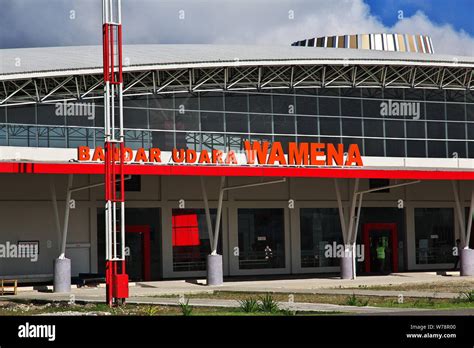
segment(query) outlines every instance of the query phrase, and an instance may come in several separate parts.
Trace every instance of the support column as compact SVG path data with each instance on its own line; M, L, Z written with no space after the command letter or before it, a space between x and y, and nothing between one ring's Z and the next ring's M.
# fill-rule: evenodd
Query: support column
M54 276L53 291L56 293L69 293L71 290L71 260L66 258L58 258L54 260Z
M474 276L474 250L469 248L471 235L472 224L474 216L474 187L471 191L471 200L470 204L469 217L467 225L465 241L465 245L460 254L460 276Z
M474 211L474 188L471 189L471 200L470 204L469 217L467 220L467 228L463 219L463 215L462 206L460 201L457 182L452 181L454 197L455 199L456 207L460 229L460 237L461 243L460 250L458 250L460 265L460 276L474 276L474 250L469 248L471 233L472 223Z
M60 254L58 258L54 260L54 266L53 264L54 272L54 292L62 293L71 291L71 260L65 257L67 238L68 227L70 208L70 203L72 191L73 175L68 175L68 184L66 194L65 211L62 240L61 241L61 245Z
M344 255L341 260L341 279L355 279L356 275L356 271L354 263L355 256L355 252L354 248L355 242L353 239L353 230L358 221L355 221L356 216L355 213L357 201L357 196L359 184L359 178L355 178L354 187L353 191L349 217L349 225L346 232L347 234L344 249Z
M341 257L340 264L341 279L355 279L355 270L354 259L355 255L354 244L356 242L351 240L353 235L352 231L356 222L355 219L355 211L357 200L357 194L359 183L358 177L355 181L350 210L349 219L349 226L347 226L347 222L344 217L341 197L340 190L337 179L335 179L336 196L338 202L339 212L344 243L344 255Z
M463 276L474 276L474 250L466 247L460 251L460 275Z
M201 187L204 203L207 223L210 241L211 254L207 256L207 285L213 286L214 285L223 285L223 264L222 255L217 254L217 249L219 237L220 222L222 213L222 209L224 189L225 177L221 177L219 191L219 197L216 218L214 234L212 231L212 224L207 194L204 183L204 178L201 176Z

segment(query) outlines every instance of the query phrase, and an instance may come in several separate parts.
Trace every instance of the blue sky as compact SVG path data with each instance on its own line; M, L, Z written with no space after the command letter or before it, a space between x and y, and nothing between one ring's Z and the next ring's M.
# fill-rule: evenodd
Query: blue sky
M472 36L474 36L474 0L364 0L370 7L372 13L380 18L385 25L392 26L398 21L397 15L399 10L402 10L404 15L409 17L413 15L418 11L423 11L429 18L433 22L437 24L442 24L449 23L457 30L464 30Z
M394 32L431 35L436 53L474 56L474 0L122 0L123 8L124 44L205 44L269 44L288 45L295 41L316 36L384 32ZM13 48L76 45L101 45L101 0L0 0L0 48ZM404 19L399 21L398 11L403 11ZM185 19L179 18L179 11L185 11ZM289 12L295 13L292 19Z

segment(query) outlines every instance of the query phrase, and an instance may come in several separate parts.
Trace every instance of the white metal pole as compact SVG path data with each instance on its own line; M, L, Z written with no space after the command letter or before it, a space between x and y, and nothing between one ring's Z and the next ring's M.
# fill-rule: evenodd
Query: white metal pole
M116 221L117 223L117 217L116 202L112 202L113 211L112 209L113 217L113 227L112 225L113 233L112 239L113 249L113 258L116 259L117 257L117 226Z
M201 189L204 203L206 219L206 222L208 230L210 245L211 251L212 253L213 247L213 241L214 239L212 229L212 223L211 219L209 206L207 194L204 182L204 178L202 176L200 177Z
M352 250L353 270L353 278L355 281L356 277L356 254L355 256L356 250L356 246L357 236L359 224L362 205L363 195L363 193L359 193L359 198L357 214L355 220L354 224L355 222L354 232L352 237Z
M118 24L121 24L122 21L121 17L122 19L121 12L121 0L118 0L118 16L117 20Z
M359 178L356 178L355 180L353 192L349 218L350 218L349 223L349 227L347 232L348 236L348 240L347 243L351 244L352 230L353 230L355 215L355 211L357 199L357 194L359 183Z
M466 245L466 228L465 221L463 217L462 207L461 207L458 189L458 185L456 181L452 180L452 186L454 195L456 210L457 213L460 230L460 237L461 243L463 247Z
M118 87L119 99L119 116L120 136L120 141L123 141L124 139L123 120L123 85L121 82Z
M125 202L121 202L121 260L125 260Z
M109 125L110 119L110 89L109 82L106 82L104 104L104 123L105 133L104 135L107 141L110 139L110 123Z
M347 228L346 221L344 215L344 211L340 192L340 188L338 183L338 179L334 179L335 188L336 192L336 196L338 205L339 215L341 227L342 232L345 243L348 243Z
M113 1L111 0L109 0L109 8L107 21L110 23L111 22L113 22Z
M218 204L216 219L216 224L214 234L214 240L212 252L212 256L217 254L217 250L219 234L220 224L221 220L222 210L224 191L225 177L223 176L221 177L220 186Z
M107 231L109 240L109 242L107 246L109 249L109 259L113 259L112 250L112 228L113 224L112 217L112 202L110 201L108 201L108 213L107 217L109 222L109 227Z
M115 138L115 98L114 96L115 92L115 88L113 84L111 86L111 109L110 107L111 115L111 138L114 142ZM112 71L114 72L114 67L112 67Z
M469 212L468 223L467 227L466 236L464 248L469 248L470 242L471 233L472 225L474 210L474 189L472 189L471 192L471 197L470 208Z
M59 214L59 211L57 202L57 198L55 186L54 182L51 176L50 177L50 187L52 200L53 210L55 221L57 233L58 241L58 250L60 254L60 249L59 245L61 245L61 235L62 237L61 230Z
M105 205L105 235L106 255L106 260L110 260L109 245L110 242L109 237L109 228L110 230L109 221L109 212L108 214L109 208L109 201L107 201Z
M63 229L63 234L62 239L61 250L60 254L59 259L63 259L65 258L66 246L67 238L68 226L70 209L71 191L72 186L73 182L73 176L71 173L68 177L68 182L66 198L65 213Z

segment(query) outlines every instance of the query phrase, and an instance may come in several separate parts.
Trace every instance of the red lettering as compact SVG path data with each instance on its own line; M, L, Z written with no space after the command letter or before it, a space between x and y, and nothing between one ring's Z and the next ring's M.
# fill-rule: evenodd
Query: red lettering
M260 142L255 142L245 141L244 146L247 158L247 163L250 164L254 164L255 162L255 155L256 153L257 163L260 164L265 164L266 162L267 155L268 151L269 143L265 141L262 145Z
M90 148L87 146L79 146L78 149L78 161L89 161L90 159Z
M274 162L279 162L279 164L283 165L287 164L284 152L282 146L280 142L274 142L272 145L270 154L268 160L268 164L272 165L276 163Z
M104 151L102 147L97 147L94 151L93 158L92 156L92 161L103 161L105 160L105 156Z
M291 165L308 165L308 160L309 152L308 143L300 143L298 144L294 142L290 142L289 144L288 163Z
M159 148L151 148L149 151L149 161L152 162L156 162L161 163L161 152Z

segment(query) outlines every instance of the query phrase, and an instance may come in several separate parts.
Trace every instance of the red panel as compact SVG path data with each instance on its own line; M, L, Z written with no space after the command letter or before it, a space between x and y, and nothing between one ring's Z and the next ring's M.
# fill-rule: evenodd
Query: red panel
M236 176L259 177L298 177L331 178L369 178L439 180L474 180L474 171L461 171L408 170L348 168L308 168L235 166L207 166L179 165L141 165L129 164L124 166L124 175L164 175L187 176ZM58 174L104 174L104 166L101 162L96 164L86 163L32 163L2 162L0 166L0 173Z
M115 274L113 275L112 288L113 290L112 297L117 298L128 298L129 296L129 279L127 274Z
M179 213L173 215L172 220L172 246L200 246L198 220L197 214L193 213Z

